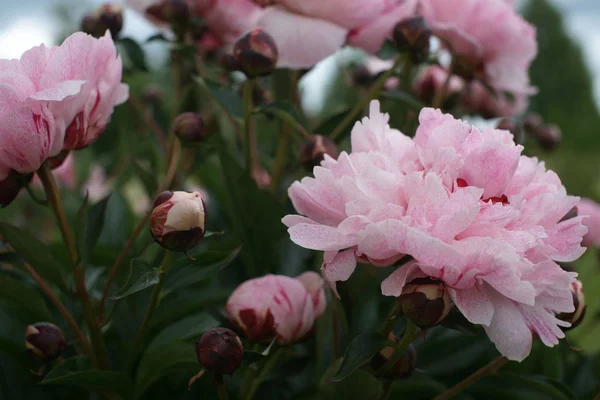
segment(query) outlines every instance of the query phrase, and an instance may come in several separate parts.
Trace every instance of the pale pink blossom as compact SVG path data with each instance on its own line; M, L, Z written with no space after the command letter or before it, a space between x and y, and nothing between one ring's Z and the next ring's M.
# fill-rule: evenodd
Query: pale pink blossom
M109 33L103 38L97 39L82 33L74 33L62 45L49 48L42 45L33 48L24 53L19 60L0 60L0 179L4 178L11 168L23 174L36 171L47 158L57 155L62 149L79 148L96 139L110 118L114 105L121 103L127 98L127 86L121 83L121 63Z
M584 245L590 247L600 247L600 205L594 201L586 198L582 198L577 207L577 214L584 217L583 223L588 229L588 231L584 237L583 242Z
M326 300L323 285L323 280L316 272L306 272L295 278L279 275L267 275L263 277L249 280L241 284L231 295L227 302L226 309L228 317L245 335L248 339L256 341L270 341L275 338L282 344L289 344L297 342L306 336L312 330L315 320L326 310Z
M482 325L501 353L514 360L522 360L530 353L533 330L547 346L554 346L564 335L560 327L569 326L555 317L556 313L573 311L573 302L569 289L577 274L563 271L556 263L576 260L586 250L579 245L586 230L581 217L561 220L580 200L568 195L558 176L536 159L522 156L522 146L516 145L509 131L487 129L482 131L437 110L426 108L421 111L415 140L388 126L389 115L380 113L378 101L372 101L369 117L354 125L351 138L352 154L343 153L335 160L326 156L320 167L314 168L313 175L291 185L289 195L299 215L288 215L283 219L294 242L303 247L324 252L323 275L335 290L335 281L345 281L351 276L359 262L382 267L391 266L408 254L413 258L412 262L397 269L382 284L383 295L399 296L405 283L417 277L429 276L444 281L457 307L471 323Z
M530 93L534 92L529 83L528 69L537 52L536 32L534 27L517 14L511 2L500 0L419 0L420 12L432 30L451 51L463 70L470 70L473 76L483 80L499 92L504 91L515 93Z
M416 95L429 104L440 90L445 90L445 99L450 98L457 95L457 104L463 113L474 115L479 115L485 118L509 117L523 113L528 108L528 95L524 93L516 93L510 96L502 92L493 94L481 83L475 80L468 82L456 75L451 76L447 88L443 89L449 74L448 70L439 66L430 66L423 70L418 76L413 85Z
M274 38L279 50L279 66L294 68L308 68L335 52L347 43L352 46L361 48L370 53L375 53L380 49L386 38L390 37L394 26L399 22L414 15L416 8L416 0L332 0L326 1L308 0L278 0L275 6L266 7L257 24L267 31Z

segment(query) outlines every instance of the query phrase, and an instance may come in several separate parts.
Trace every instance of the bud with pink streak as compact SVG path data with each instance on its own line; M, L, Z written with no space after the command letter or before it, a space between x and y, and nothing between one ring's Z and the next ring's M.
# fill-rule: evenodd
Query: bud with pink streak
M295 278L279 275L267 275L263 277L249 280L241 284L232 294L227 302L226 309L228 317L244 334L250 340L261 342L268 342L276 338L280 344L291 344L299 341L312 331L315 320L326 310L326 302L323 279L316 272L307 272Z

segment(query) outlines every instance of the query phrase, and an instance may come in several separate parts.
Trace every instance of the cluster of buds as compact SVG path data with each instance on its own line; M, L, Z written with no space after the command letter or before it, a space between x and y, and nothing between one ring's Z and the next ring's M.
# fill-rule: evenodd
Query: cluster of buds
M401 308L404 315L416 325L423 329L432 327L440 323L448 314L451 308L451 299L448 290L441 281L436 280L429 278L417 278L404 286L402 293L398 299L401 303Z
M27 326L25 334L25 347L29 353L33 358L38 359L46 363L54 360L62 355L66 348L66 343L64 335L61 329L52 323L46 322L40 322Z
M155 240L163 247L171 251L186 252L199 244L204 237L206 224L206 218L205 205L200 193L196 192L191 193L180 191L173 192L169 191L164 191L158 195L154 203L152 212L150 218L150 231Z
M431 33L425 21L422 17L415 17L399 22L395 27L393 33L394 41L399 51L410 54L415 62L420 63L427 59L430 51L430 43Z
M300 162L307 170L312 171L314 167L319 166L325 158L325 154L335 159L339 156L339 152L334 142L327 137L320 135L312 135L302 147L300 153Z
M116 4L105 3L96 10L93 14L84 16L81 22L81 30L97 38L104 36L105 32L109 30L113 38L116 38L121 31L123 26L123 12L122 7Z
M254 78L268 75L275 69L278 59L278 50L274 39L266 32L260 28L255 28L250 31L237 40L234 46L232 59L235 69L239 70L245 74L248 78Z
M177 116L173 122L172 129L175 135L185 144L195 144L203 142L207 136L207 131L202 117L199 113L187 112Z
M571 291L573 298L574 307L574 311L570 313L562 313L556 316L559 319L571 323L570 327L564 330L572 329L578 326L582 321L585 315L586 310L586 306L582 283L580 281L572 282Z
M415 348L411 343L406 351L391 369L383 375L384 378L398 380L410 377L416 368L416 364L417 356ZM388 346L384 348L371 359L371 367L376 371L380 370L394 354L396 350L394 347ZM398 338L392 333L389 333L389 339L394 342L398 342Z
M243 358L243 346L241 341L237 334L231 330L224 328L214 328L205 333L196 344L196 352L199 363L206 369L217 374L232 374L240 365Z
M528 113L523 119L523 127L526 133L535 139L544 150L551 151L557 147L561 139L561 131L557 124L546 124L541 116L535 113Z

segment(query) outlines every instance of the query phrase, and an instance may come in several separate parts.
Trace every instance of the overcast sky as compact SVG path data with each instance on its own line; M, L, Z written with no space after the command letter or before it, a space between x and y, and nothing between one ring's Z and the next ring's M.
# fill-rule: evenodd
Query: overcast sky
M0 58L17 58L25 50L41 43L52 44L61 31L61 27L57 15L56 10L60 4L76 19L86 11L94 8L93 4L101 4L107 0L1 0L2 4L0 11ZM594 76L596 97L600 104L600 0L553 0L563 11L572 34L579 40L583 47L590 68ZM152 28L143 19L133 12L128 12L126 16L125 35L143 39L147 38L152 33ZM123 0L114 0L111 2L123 2Z

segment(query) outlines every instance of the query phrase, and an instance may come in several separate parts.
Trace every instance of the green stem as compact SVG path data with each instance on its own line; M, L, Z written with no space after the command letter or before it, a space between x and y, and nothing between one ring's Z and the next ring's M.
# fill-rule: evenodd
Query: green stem
M214 379L217 390L219 400L229 400L229 396L225 385L223 380L223 376L219 374L216 374Z
M488 375L496 372L506 364L508 360L505 356L500 356L483 367L478 370L474 373L445 392L435 397L433 400L446 400L450 399L474 383L481 378Z
M401 340L396 343L394 347L395 351L382 367L377 371L378 376L384 375L388 372L395 366L398 361L404 354L412 342L416 332L417 326L409 320L407 320L407 325L405 331Z
M131 366L135 360L141 344L146 329L151 319L152 315L160 300L160 294L164 285L166 275L174 257L172 252L166 249L162 264L159 270L159 281L153 288L151 295L150 301L143 320L137 333L132 346L130 355L129 364Z
M434 108L439 108L442 106L445 99L446 98L449 87L452 74L451 72L448 72L448 74L441 89L437 92L435 94L431 107Z
M402 55L398 55L391 69L380 75L380 76L371 86L361 100L346 116L342 122L334 129L330 136L331 140L336 140L344 131L357 117L364 109L367 104L378 95L384 86L385 82L393 75L403 60Z
M96 316L86 287L83 266L80 259L75 241L63 208L59 190L52 172L46 162L37 172L46 192L48 201L54 211L58 224L74 268L74 274L76 286L76 293L82 305L85 320L88 326L90 332L91 342L96 358L96 363L99 368L104 369L108 367L108 361L106 348L102 336L100 325Z
M390 332L392 332L397 320L397 316L401 313L401 308L402 304L398 301L395 301L394 305L391 310L389 315L385 322L381 332L383 336L388 337Z
M260 370L258 374L254 379L245 397L245 400L252 400L254 397L262 382L266 377L271 370L279 361L283 355L283 349L280 348L275 351L265 362Z
M251 122L251 118L254 107L253 100L253 94L256 81L250 78L244 83L243 92L244 118L244 136L246 155L246 165L248 173L251 177L254 166L254 146L253 129Z

